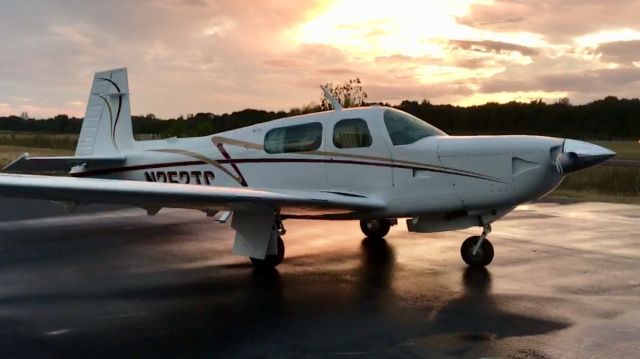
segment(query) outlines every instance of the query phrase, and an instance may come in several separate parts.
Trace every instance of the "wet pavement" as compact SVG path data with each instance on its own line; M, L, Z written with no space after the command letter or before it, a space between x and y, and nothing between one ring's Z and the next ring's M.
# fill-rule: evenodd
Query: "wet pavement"
M199 213L180 210L164 210L154 217L147 217L143 211L131 209L79 213L73 216L54 217L60 210L39 202L5 200L0 212L11 220L0 223L0 357L109 357L265 357L554 358L637 358L640 346L640 206L601 203L565 204L542 203L525 205L494 225L491 237L497 257L486 270L468 270L459 257L459 245L468 236L478 234L480 229L434 234L408 234L403 223L393 228L385 241L364 240L356 222L286 221L287 258L277 271L254 272L247 259L230 256L234 232Z

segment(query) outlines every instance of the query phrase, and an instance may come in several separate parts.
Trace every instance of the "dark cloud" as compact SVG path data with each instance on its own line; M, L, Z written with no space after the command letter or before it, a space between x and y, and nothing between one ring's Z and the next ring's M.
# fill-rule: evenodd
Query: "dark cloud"
M518 52L526 56L534 56L538 54L537 50L533 48L521 45L497 41L486 40L482 41L451 40L447 42L456 47L466 50L485 52L501 53L510 52Z
M615 94L621 89L631 86L637 86L640 81L640 68L630 67L625 68L590 70L577 72L534 75L529 78L513 79L509 79L502 75L485 80L481 86L480 91L486 93L526 91L543 91L552 92L557 91L561 92Z
M367 85L365 79L366 90L370 100L375 101L379 100L384 101L417 100L428 99L432 100L445 99L455 96L467 96L473 94L474 91L469 87L469 83L453 83L431 84L419 84L408 82L404 84L384 85Z
M640 25L637 15L640 11L640 2L636 0L629 1L623 0L612 0L608 1L594 0L523 0L519 1L505 0L497 0L493 3L472 5L469 14L458 19L460 23L479 28L500 31L524 31L540 34L554 41L570 41L572 37L607 29L634 28L638 29Z
M348 68L332 67L330 68L321 68L317 70L319 74L339 75L348 77L354 75L356 72Z
M612 62L625 64L629 64L640 61L640 40L634 40L632 41L620 41L601 44L596 48L595 52L602 55L602 60L609 62Z
M452 58L438 58L427 56L421 56L415 57L398 54L375 57L374 62L382 66L390 66L389 71L394 72L403 70L412 70L419 66L428 65L433 65L457 67L467 69L480 69L494 66L502 64L503 60L484 57L472 57L476 54L470 54L473 56L468 56L468 54L457 54Z
M469 58L465 59L457 59L453 62L456 67L458 67L470 69L481 69L489 66L491 62L491 61L485 59L475 58Z

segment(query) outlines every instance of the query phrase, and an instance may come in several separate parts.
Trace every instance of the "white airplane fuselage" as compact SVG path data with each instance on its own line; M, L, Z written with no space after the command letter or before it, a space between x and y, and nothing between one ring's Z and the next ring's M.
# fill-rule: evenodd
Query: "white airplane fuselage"
M385 111L399 111L377 106L318 113L282 119L203 137L170 139L136 142L134 150L122 153L128 158L125 165L90 171L72 170L73 176L191 184L189 185L290 189L309 189L379 198L388 205L380 212L348 213L287 212L283 208L282 217L349 219L416 217L429 218L436 230L442 221L449 223L441 230L449 230L477 225L478 215L489 223L502 216L519 204L541 197L559 185L563 177L556 167L554 158L561 150L564 139L534 136L473 136L467 137L440 135L429 136L408 144L394 145L383 118ZM265 152L265 135L273 129L315 123L322 127L322 142L312 151L269 153ZM365 121L371 136L371 143L366 147L338 148L333 141L335 124L344 119L360 119Z

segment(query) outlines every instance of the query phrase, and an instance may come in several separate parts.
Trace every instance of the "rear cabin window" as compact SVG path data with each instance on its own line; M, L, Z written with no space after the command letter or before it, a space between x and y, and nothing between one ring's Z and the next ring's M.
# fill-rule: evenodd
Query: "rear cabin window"
M384 121L393 145L404 145L413 143L421 139L431 136L445 136L446 133L418 118L407 113L393 109L389 109L384 112Z
M322 127L321 123L316 122L312 123L275 128L267 132L265 136L264 147L266 152L272 154L280 153L303 152L316 150L320 147L322 140Z
M369 147L373 141L367 125L363 119L355 118L353 119L345 119L338 121L334 127L333 138L333 142L336 148L356 148Z

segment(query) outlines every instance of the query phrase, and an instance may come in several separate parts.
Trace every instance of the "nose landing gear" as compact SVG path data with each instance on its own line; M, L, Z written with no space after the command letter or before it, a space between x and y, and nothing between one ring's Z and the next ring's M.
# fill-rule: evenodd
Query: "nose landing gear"
M491 231L490 223L483 226L483 232L481 236L473 236L466 239L463 243L460 250L462 258L470 267L484 267L490 264L494 256L494 251L491 242L486 238Z

